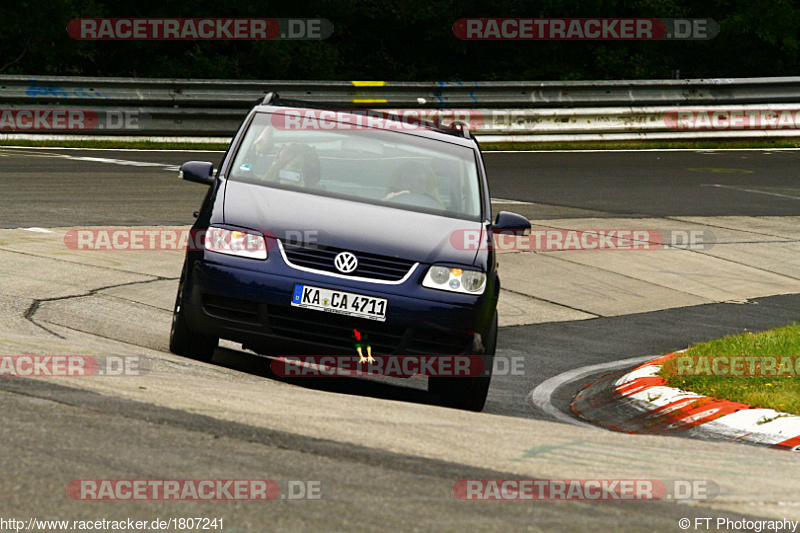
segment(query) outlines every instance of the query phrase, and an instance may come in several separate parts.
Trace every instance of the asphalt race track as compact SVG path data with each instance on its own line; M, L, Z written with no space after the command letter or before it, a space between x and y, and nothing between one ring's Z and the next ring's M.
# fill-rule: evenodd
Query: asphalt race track
M800 151L750 151L693 151L490 153L486 155L493 197L546 204L536 218L584 216L588 210L598 216L683 216L767 216L796 215L800 192ZM175 183L163 170L193 159L208 160L216 164L223 158L220 152L123 152L90 150L22 149L5 149L0 152L4 198L4 211L0 227L150 224L186 224L202 197L203 192ZM114 164L114 160L158 164L143 167ZM102 161L89 161L80 158L94 158Z
M440 408L424 389L424 380L284 379L272 375L267 361L226 342L210 366L168 354L169 318L182 260L180 252L82 252L66 249L62 235L71 228L190 225L205 188L177 180L176 167L186 160L220 161L222 153L0 148L0 354L80 354L140 356L148 372L141 375L85 379L0 377L4 416L0 486L6 517L53 519L225 517L225 531L290 530L561 530L678 531L679 518L738 517L800 518L797 454L727 443L613 433L580 425L566 405L598 372L559 382L562 373L605 364L602 373L635 365L621 360L654 356L728 333L766 329L796 320L800 301L800 150L486 153L495 210L514 210L533 220L534 228L648 227L662 230L701 227L715 234L716 246L698 251L508 253L499 260L504 290L498 356L521 361L522 372L495 375L483 414L463 413ZM518 477L544 479L708 479L722 487L718 497L689 505L672 501L459 502L452 493L457 480ZM266 502L81 502L66 497L65 486L74 479L143 479L149 478L320 480L320 499ZM530 393L547 381L550 407L533 401Z

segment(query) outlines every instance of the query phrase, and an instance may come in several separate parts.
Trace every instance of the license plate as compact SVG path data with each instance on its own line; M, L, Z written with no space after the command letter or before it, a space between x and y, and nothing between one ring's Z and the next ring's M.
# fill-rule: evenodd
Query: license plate
M295 284L291 304L293 306L363 318L379 321L385 321L388 300L341 291L304 285Z

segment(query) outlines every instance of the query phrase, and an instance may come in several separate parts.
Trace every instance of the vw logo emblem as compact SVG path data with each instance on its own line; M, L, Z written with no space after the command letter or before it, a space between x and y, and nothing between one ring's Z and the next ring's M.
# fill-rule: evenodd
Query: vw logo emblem
M358 265L358 261L355 255L350 252L341 252L335 256L334 263L335 267L341 272L346 274L351 273L357 269Z

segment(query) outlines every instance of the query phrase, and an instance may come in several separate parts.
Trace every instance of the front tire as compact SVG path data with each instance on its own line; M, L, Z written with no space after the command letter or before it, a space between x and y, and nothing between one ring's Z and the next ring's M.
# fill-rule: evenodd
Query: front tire
M184 299L185 285L188 267L188 260L184 265L180 280L173 313L169 346L170 351L177 355L209 363L219 342L218 338L195 334L190 331L186 322Z
M484 357L484 371L488 372L487 376L460 378L450 377L429 377L428 391L438 396L443 406L478 412L483 411L488 394L491 378L496 347L498 323L497 314L495 311L492 328L486 338Z

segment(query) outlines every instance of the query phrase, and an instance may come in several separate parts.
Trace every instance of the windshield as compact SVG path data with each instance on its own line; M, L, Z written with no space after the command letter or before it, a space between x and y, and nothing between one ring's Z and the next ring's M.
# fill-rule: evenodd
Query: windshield
M374 128L327 122L328 132L307 125L294 127L283 113L258 113L251 123L229 173L228 179L274 187L295 189L314 194L332 196L404 209L478 220L481 214L480 189L475 157L472 149L446 142Z

